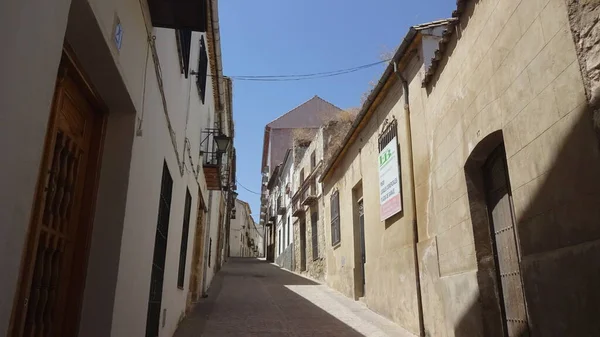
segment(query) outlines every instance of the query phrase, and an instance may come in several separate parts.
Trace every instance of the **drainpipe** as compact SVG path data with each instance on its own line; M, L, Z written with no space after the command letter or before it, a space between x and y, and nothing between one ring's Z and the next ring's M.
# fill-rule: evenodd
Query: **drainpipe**
M416 204L416 186L414 174L413 146L411 128L409 97L409 90L407 81L398 70L397 64L394 60L394 72L398 77L402 84L403 88L405 119L405 130L409 145L407 149L408 153L409 167L409 176L412 183L411 193L412 215L413 237L414 257L416 281L419 322L419 336L423 337L425 336L423 308L421 286L420 270L417 245L419 241L418 234L417 209Z

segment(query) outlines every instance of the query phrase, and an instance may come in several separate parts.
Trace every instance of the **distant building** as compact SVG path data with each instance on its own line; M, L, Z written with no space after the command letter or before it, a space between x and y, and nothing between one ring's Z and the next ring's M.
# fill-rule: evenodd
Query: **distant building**
M323 281L326 273L326 248L325 231L323 219L324 203L321 184L319 180L327 162L341 144L355 117L355 113L349 112L339 113L336 118L324 124L311 139L304 139L296 142L293 149L296 159L294 164L293 181L292 212L294 237L295 271Z
M273 222L281 219L273 219L269 223L268 218L272 218L273 214L268 215L267 209L275 206L268 201L274 199L266 185L272 180L275 169L283 163L287 153L294 145L294 134L301 133L308 137L312 138L322 124L336 117L342 110L319 97L314 97L271 122L265 126L263 146L261 171L263 175L261 195L260 225L269 227L266 231L266 241L265 245L267 249L266 256L271 262L279 252L275 245L275 228L278 222ZM287 229L290 216L281 221L286 221L282 228ZM278 172L286 174L291 178L294 173L290 171L286 172ZM290 241L293 236L290 233ZM279 241L286 243L288 241Z
M235 213L234 217L231 221L229 247L229 255L232 257L262 257L264 248L263 247L263 240L264 234L262 229L256 225L251 213L250 205L246 202L238 199L236 202Z

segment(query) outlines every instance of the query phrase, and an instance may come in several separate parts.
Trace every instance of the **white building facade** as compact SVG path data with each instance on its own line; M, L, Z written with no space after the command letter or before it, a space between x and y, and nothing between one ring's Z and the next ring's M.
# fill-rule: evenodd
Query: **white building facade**
M0 179L0 266L3 272L0 278L0 335L17 336L25 335L106 337L145 336L172 337L178 323L195 300L208 286L223 254L224 224L229 216L234 165L233 148L217 152L217 139L232 139L231 82L222 78L217 7L215 0L169 4L176 20L164 16L154 1L133 1L67 0L55 2L27 0L0 4L0 26L9 45L2 53L0 88L0 147L10 165L2 165ZM217 167L217 178L204 174Z
M280 266L292 270L294 263L293 228L292 217L292 199L293 183L294 155L292 150L288 150L275 178L276 184L275 193L273 194L276 218L275 237L275 262Z

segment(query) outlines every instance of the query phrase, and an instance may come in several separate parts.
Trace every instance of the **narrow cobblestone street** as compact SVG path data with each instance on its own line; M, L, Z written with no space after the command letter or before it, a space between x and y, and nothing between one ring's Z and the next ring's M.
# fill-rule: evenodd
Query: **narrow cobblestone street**
M193 311L181 324L174 337L180 337L273 336L342 336L347 337L370 336L413 336L390 321L367 309L363 303L354 301L322 285L282 269L264 261L252 258L231 258L213 281L208 297L199 303Z

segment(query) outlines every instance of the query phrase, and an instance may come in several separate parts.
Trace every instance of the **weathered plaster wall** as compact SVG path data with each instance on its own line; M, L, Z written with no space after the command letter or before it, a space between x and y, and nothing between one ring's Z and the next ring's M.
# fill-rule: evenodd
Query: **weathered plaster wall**
M327 259L327 283L334 288L352 298L360 296L359 289L362 282L360 268L360 244L358 232L356 202L358 190L362 189L365 217L365 244L366 252L364 300L369 308L388 317L409 331L418 334L419 330L418 308L416 290L415 261L413 239L411 193L412 185L408 174L401 174L403 206L402 212L385 221L380 221L379 207L378 136L385 119L391 119L393 115L398 121L398 135L400 163L400 172L408 172L407 147L407 137L404 131L405 113L401 85L394 77L372 116L331 175L324 182L324 218L326 231ZM331 209L330 200L332 193L339 190L341 241L337 246L331 247Z
M325 274L325 260L324 255L325 244L323 223L319 220L322 218L322 213L319 213L318 201L310 206L301 206L304 210L301 216L304 217L306 224L306 230L305 235L306 249L305 253L306 259L306 270L303 272L313 278L320 280L324 280ZM296 157L296 165L294 168L294 187L293 194L301 194L301 190L303 181L300 181L300 174L303 169L305 181L312 175L316 189L316 195L319 201L322 196L322 188L319 182L319 168L323 166L324 136L325 130L322 126L315 134L310 144L301 150L302 154ZM295 270L301 273L301 266L300 227L298 218L294 218L294 230L295 244ZM317 239L319 248L317 257L313 257L312 244L312 228L311 215L313 211L319 214ZM313 167L311 163L311 157L314 152L315 158L315 166ZM302 196L298 195L299 199Z
M501 130L504 138L518 235L522 257L521 268L532 336L591 336L600 333L591 313L600 296L593 284L600 282L600 271L592 266L600 255L600 215L595 206L600 198L600 183L597 178L600 160L591 124L586 116L586 97L574 42L568 23L567 7L564 0L513 0L501 1L482 0L469 2L449 43L436 75L426 88L420 90L416 82L410 85L419 229L419 245L426 332L432 336L489 336L481 318L480 289L478 283L477 242L474 238L464 167L467 159L479 142L495 131Z

